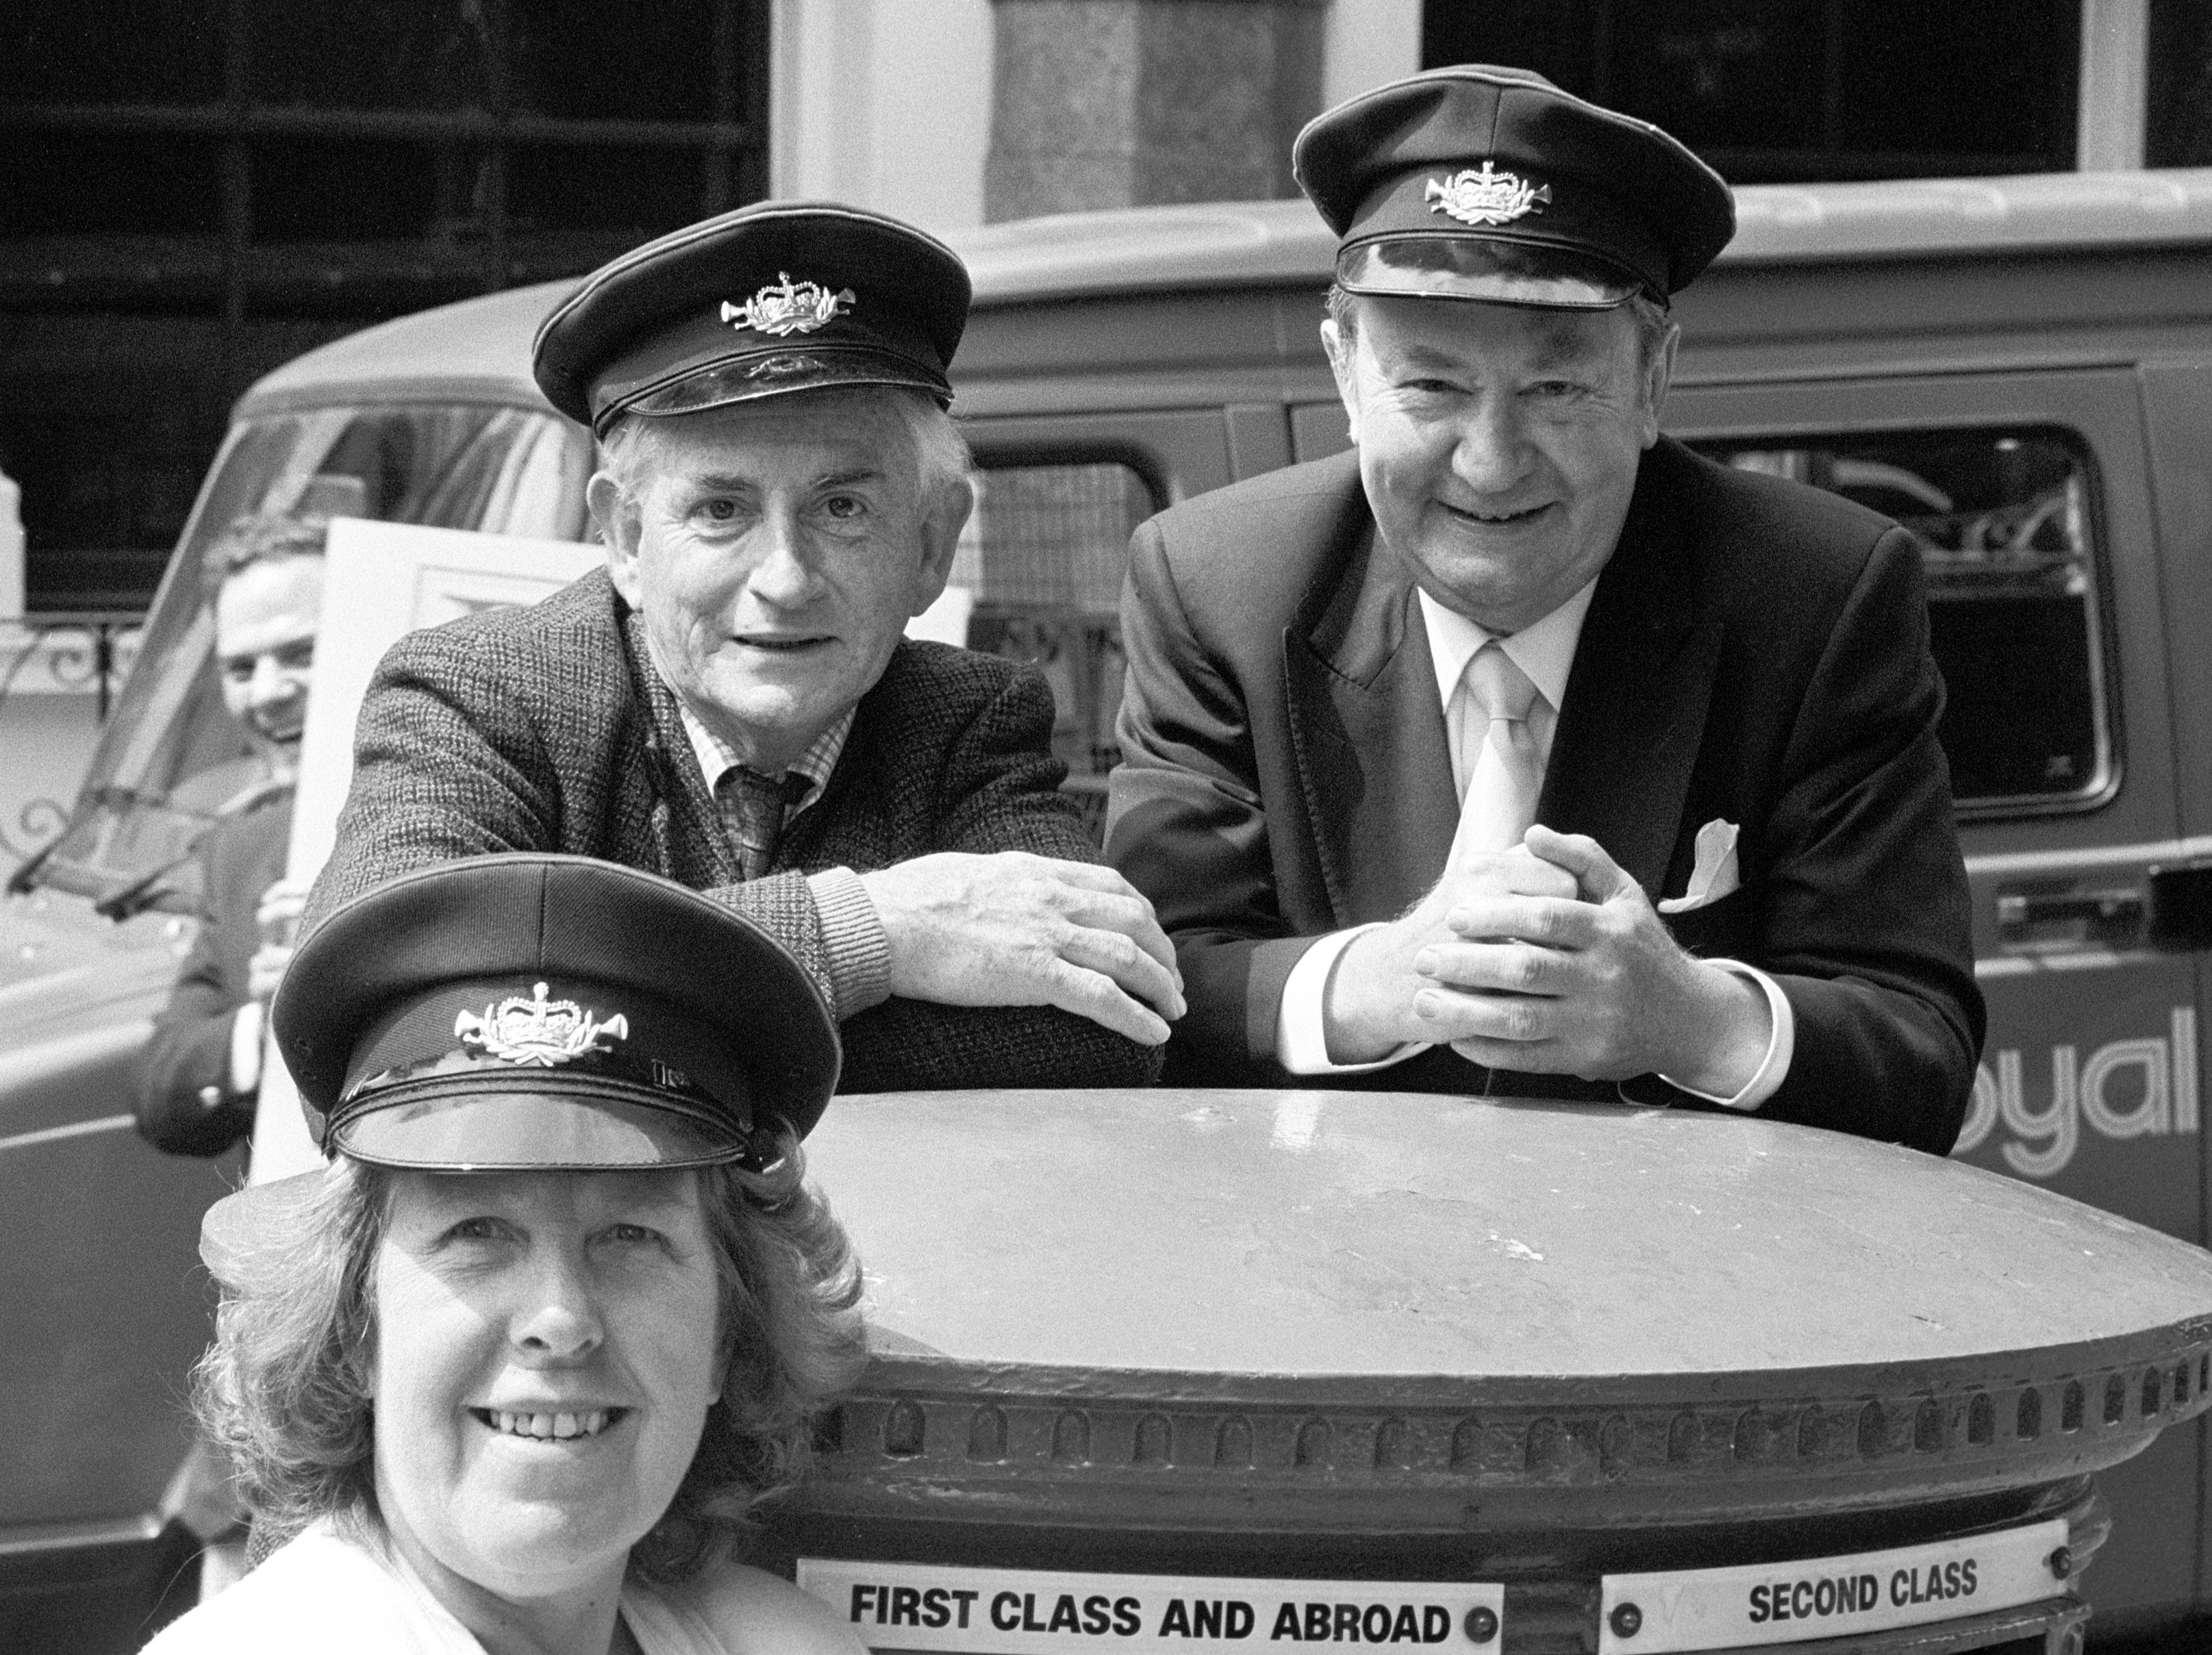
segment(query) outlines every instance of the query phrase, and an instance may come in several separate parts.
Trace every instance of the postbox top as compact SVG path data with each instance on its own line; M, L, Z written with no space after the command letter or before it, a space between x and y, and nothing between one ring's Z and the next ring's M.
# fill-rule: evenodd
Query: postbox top
M2111 1348L2150 1334L2212 1335L2212 1254L2041 1188L1966 1165L1821 1130L1686 1112L1410 1094L1167 1090L910 1094L840 1099L808 1146L812 1171L854 1234L871 1281L868 1312L880 1348L981 1362L1309 1379L1345 1376L1562 1379L1957 1365L2027 1350L2129 1360Z

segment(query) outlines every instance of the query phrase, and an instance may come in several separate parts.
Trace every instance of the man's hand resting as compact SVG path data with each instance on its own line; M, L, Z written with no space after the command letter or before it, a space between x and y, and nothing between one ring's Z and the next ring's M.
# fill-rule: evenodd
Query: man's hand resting
M1523 848L1575 882L1580 894L1477 894L1455 904L1445 917L1452 936L1419 950L1413 965L1425 981L1412 1003L1425 1040L1449 1044L1464 1057L1487 1066L1609 1081L1656 1072L1693 1090L1725 1098L1747 1084L1762 1063L1771 1030L1765 996L1756 985L1694 958L1678 946L1640 888L1593 839L1531 828Z
M994 854L936 853L860 875L883 926L889 947L890 992L916 1000L975 1006L1050 1004L1084 1016L1140 1043L1158 1046L1168 1039L1168 1023L1185 1009L1174 952L1146 898L1111 868L1010 852Z

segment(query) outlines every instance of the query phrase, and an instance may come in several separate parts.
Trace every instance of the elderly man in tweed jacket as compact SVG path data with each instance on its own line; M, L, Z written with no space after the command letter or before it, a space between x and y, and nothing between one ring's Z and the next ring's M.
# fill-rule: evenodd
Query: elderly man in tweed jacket
M1144 898L1097 858L1049 751L1052 698L1036 673L986 656L902 639L901 627L941 591L972 497L945 375L969 296L965 270L947 248L896 221L843 208L761 203L650 243L590 277L540 330L533 367L554 405L593 425L603 454L588 496L610 563L532 609L486 612L404 639L379 665L358 724L354 785L306 923L402 871L458 856L548 850L617 860L707 891L764 925L807 965L842 1023L845 1090L1149 1082L1182 997L1172 951Z

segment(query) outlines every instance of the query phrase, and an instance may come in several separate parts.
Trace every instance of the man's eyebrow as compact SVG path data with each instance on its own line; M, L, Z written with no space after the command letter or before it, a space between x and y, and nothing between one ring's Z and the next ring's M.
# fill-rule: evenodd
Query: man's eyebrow
M1422 343L1415 343L1401 345L1395 352L1396 365L1400 367L1440 369L1455 372L1462 371L1468 366L1463 359L1451 353Z
M1594 344L1570 324L1563 324L1557 327L1542 330L1540 335L1540 343L1532 357L1532 367L1540 370L1583 366L1604 361L1609 353Z
M222 667L252 664L264 656L279 656L298 652L311 646L316 642L316 635L311 632L263 647L230 652L217 652L216 659Z
M692 492L757 493L760 486L756 479L744 475L726 473L703 473L684 480L684 487ZM827 473L811 479L809 486L815 488L840 487L879 480L885 475L881 466L866 465Z

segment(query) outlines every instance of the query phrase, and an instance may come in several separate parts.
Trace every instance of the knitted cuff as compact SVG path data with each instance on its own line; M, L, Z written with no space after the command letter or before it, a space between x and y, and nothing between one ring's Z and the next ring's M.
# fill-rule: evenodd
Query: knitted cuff
M816 905L829 961L837 1018L842 1021L890 998L888 942L882 924L857 873L841 865L806 876Z

